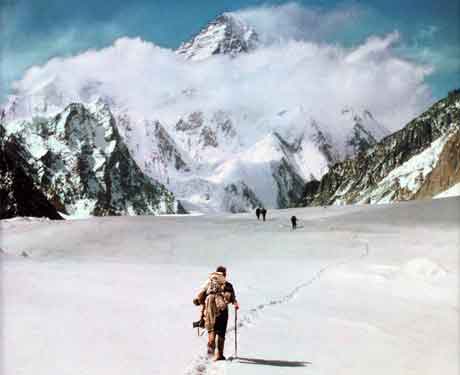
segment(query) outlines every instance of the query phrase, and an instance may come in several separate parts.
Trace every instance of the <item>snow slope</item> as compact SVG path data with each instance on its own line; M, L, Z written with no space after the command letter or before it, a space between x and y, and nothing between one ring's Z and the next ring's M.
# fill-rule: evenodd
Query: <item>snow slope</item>
M109 217L59 222L25 219L3 220L1 224L3 307L3 375L38 374L108 374L353 374L459 374L458 289L460 198L447 199L388 205L292 209L269 212L267 223L258 222L252 214L166 217ZM205 349L205 337L198 337L190 326L199 313L191 301L203 278L219 264L226 264L240 302L237 361L209 365L201 356ZM230 317L226 356L233 355L233 312ZM291 232L288 218L294 214L300 219L299 230Z
M457 196L460 196L460 183L459 183L444 191L435 196L434 198L445 198Z
M414 193L419 189L422 184L423 180L434 168L445 145L454 132L450 132L443 135L433 142L425 150L394 169L384 178L380 181L375 189L368 191L364 191L359 198L359 203L391 203L397 192L394 186L396 185L401 189L405 189L409 192ZM337 204L344 204L345 202L338 200Z

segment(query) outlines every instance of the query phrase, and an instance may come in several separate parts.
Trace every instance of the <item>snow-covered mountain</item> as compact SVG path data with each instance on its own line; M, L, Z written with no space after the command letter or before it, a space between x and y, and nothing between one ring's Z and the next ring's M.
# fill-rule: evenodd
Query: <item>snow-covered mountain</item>
M96 79L69 84L63 84L63 77L57 74L42 80L37 78L26 88L17 90L4 106L1 115L8 129L14 129L18 123L31 124L20 128L30 148L37 138L24 129L37 126L36 117L66 116L66 107L72 103L93 118L106 118L106 113L111 112L110 123L114 125L126 144L132 157L143 173L162 184L189 210L241 212L260 206L285 208L296 205L302 196L305 183L313 179L320 179L334 163L353 156L373 145L389 132L366 108L334 107L323 109L327 116L314 115L310 108L315 98L305 98L305 104L280 105L267 108L262 100L245 107L218 106L211 97L203 102L201 87L186 86L174 93L166 93L159 102L150 102L149 98L142 98L147 104L140 106L133 105L127 97L114 94L107 84ZM257 31L233 14L224 14L211 23L189 42L183 44L176 52L181 64L205 64L217 54L234 56L255 51L258 44ZM87 115L73 117L73 122L83 121L77 126L84 126ZM88 213L94 202L87 206ZM125 206L120 212L127 211Z
M374 119L373 115L367 110L363 110L362 113L358 113L352 108L346 108L341 111L346 120L354 125L346 136L345 157L352 157L372 146L379 140L390 134L390 133L384 126Z
M12 139L21 146L21 159L28 161L29 174L37 188L41 191L59 212L69 216L109 215L125 215L171 213L177 212L177 205L173 195L163 186L153 181L142 172L131 157L126 146L118 133L113 117L107 105L99 101L90 106L79 104L70 104L63 111L52 117L34 117L30 120L17 119L6 123L2 141L8 142Z
M267 114L251 127L243 127L245 115L218 111L211 113L196 111L182 117L172 124L163 124L158 121L144 121L140 124L134 124L125 116L121 116L118 123L130 145L132 153L145 172L168 187L189 210L241 212L262 205L269 207L289 207L295 205L302 195L305 182L320 177L327 171L329 166L374 144L387 130L372 118L350 117L343 115L343 120L352 131L335 134L326 126L311 118L302 109Z
M320 181L312 181L307 184L302 202L305 205L343 204L358 203L384 203L433 197L460 182L460 90L455 90L434 105L399 131L386 137L380 142L360 153L355 158L334 164Z
M191 40L181 45L176 52L187 59L198 61L208 58L213 55L220 54L224 54L234 56L242 52L248 52L252 50L257 46L258 38L256 31L251 26L239 19L234 15L229 13L225 13L211 22Z
M9 137L5 137L5 129L0 123L0 219L11 218L18 216L25 217L46 217L52 219L62 219L57 210L54 206L40 189L36 187L32 177L35 173L28 161L31 156L14 136Z

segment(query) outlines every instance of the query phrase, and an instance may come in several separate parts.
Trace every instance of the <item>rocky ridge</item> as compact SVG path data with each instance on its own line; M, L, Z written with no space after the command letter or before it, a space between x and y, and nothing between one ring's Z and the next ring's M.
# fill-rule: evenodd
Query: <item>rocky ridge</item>
M444 190L458 182L460 178L460 150L459 146L460 118L460 90L455 90L445 98L436 103L424 113L409 123L402 129L386 137L381 141L355 157L333 165L320 181L313 181L306 184L304 194L300 204L305 206L319 205L363 203L381 203L430 197Z
M31 157L30 153L25 150L14 136L6 137L6 130L0 123L0 219L12 218L17 216L26 217L45 217L51 219L63 219L57 210L40 189L34 183L32 176L36 174L28 162Z
M89 106L74 103L66 107L64 111L51 118L35 117L28 121L21 120L9 122L5 126L7 139L13 136L25 151L24 157L32 170L37 172L27 174L32 178L34 183L58 211L66 215L81 217L92 215L102 216L107 215L129 215L171 213L177 212L177 204L173 195L167 189L144 174L134 161L119 134L113 117L107 105L101 101Z

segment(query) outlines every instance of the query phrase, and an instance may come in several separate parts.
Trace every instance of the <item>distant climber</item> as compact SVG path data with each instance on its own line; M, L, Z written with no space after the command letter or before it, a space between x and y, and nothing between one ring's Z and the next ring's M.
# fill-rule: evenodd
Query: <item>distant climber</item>
M208 332L207 353L211 356L215 354L214 360L225 360L224 351L225 337L228 320L228 304L232 303L237 311L239 307L232 284L226 281L226 268L222 266L218 266L216 271L210 274L208 279L202 287L193 302L197 306L202 306L202 314L204 321L204 326ZM215 355L216 343L217 338L217 352Z
M258 220L260 220L261 210L258 206L255 211L256 216Z
M264 208L261 209L261 214L264 222L266 219L267 210Z
M296 216L292 216L290 220L291 220L292 228L292 230L296 230L297 226L297 220Z

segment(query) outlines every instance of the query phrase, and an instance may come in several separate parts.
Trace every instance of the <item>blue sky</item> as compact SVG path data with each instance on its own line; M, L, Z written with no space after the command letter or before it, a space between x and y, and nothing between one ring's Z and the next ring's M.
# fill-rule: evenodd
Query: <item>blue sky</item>
M175 48L183 41L188 39L209 21L224 11L233 11L255 6L284 4L284 1L232 0L197 0L193 1L133 0L129 2L118 0L81 0L74 2L59 0L0 0L1 14L2 62L0 96L5 95L13 80L20 78L26 69L34 65L43 64L53 56L70 56L89 49L97 49L111 44L116 39L123 36L139 37L164 47ZM355 22L332 31L323 37L325 42L352 46L361 42L371 35L382 35L398 30L401 36L397 50L400 55L434 67L434 72L428 79L434 98L441 98L450 90L460 86L460 2L451 0L379 0L346 2L329 0L295 1L305 7L328 11L348 8L358 10Z

